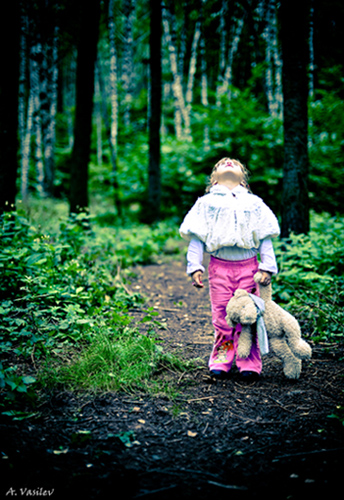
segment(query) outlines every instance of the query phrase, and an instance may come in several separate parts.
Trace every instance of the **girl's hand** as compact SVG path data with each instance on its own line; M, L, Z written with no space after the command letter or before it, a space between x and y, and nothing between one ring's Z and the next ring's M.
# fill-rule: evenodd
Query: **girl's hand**
M199 271L195 271L191 276L193 280L193 286L194 286L198 288L203 288L204 286L201 280L202 274L203 274L202 271L198 270Z
M262 276L262 278L260 282L261 285L266 286L270 284L271 283L271 279L272 273L271 273L267 271L260 271Z

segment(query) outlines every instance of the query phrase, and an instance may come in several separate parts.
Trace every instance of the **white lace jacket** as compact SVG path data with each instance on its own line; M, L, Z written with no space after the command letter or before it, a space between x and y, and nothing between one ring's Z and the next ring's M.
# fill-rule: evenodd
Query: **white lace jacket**
M181 236L189 241L195 237L204 243L207 253L213 253L223 247L231 247L235 246L245 249L258 249L262 241L267 238L277 237L280 233L279 225L276 217L268 206L257 196L248 192L244 187L238 186L232 190L222 185L214 185L209 193L199 198L185 217L180 229Z

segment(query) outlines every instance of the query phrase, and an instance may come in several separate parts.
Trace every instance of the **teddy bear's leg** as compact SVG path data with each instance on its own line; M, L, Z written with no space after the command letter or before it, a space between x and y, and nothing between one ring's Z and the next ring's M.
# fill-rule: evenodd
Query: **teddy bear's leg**
M274 354L282 360L283 366L283 371L286 377L292 379L299 379L301 372L301 360L296 358L288 346L285 340L280 338L272 338L274 339L269 339L270 347Z
M293 316L288 313L284 311L284 315L282 317L283 330L284 330L287 342L291 350L296 357L302 359L307 359L311 358L312 352L310 345L306 341L301 338L301 330L298 321Z
M245 359L250 355L252 344L252 335L251 326L249 325L242 325L241 334L240 332L238 343L237 351L237 355L241 358Z
M285 376L290 379L297 379L300 377L302 366L302 361L294 356L293 355L293 359L289 359L285 361L283 369Z

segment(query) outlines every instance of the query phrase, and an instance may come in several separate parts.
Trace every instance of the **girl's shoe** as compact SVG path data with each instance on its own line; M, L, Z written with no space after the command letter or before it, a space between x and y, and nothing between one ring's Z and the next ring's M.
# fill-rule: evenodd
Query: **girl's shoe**
M216 378L219 379L227 379L229 377L229 373L222 370L210 370L210 374Z
M252 371L244 371L240 372L240 378L244 381L254 381L259 379L259 373Z

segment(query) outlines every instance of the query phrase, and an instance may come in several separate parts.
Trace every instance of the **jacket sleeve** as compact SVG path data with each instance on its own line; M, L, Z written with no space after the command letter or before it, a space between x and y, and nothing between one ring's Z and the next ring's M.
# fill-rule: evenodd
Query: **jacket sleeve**
M198 238L193 237L190 242L188 247L187 256L187 269L186 271L189 276L196 271L200 269L203 273L206 270L202 264L203 263L204 245Z
M263 271L267 271L277 275L278 269L276 259L272 242L270 238L268 238L261 241L259 248L260 260L259 269Z

